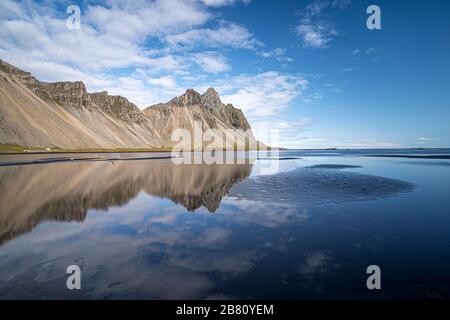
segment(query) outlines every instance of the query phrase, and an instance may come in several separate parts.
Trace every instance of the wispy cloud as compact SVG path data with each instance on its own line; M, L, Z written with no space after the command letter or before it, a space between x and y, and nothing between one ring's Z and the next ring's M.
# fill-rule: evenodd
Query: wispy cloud
M204 52L198 53L193 55L195 61L205 72L212 73L217 73L227 71L231 69L230 65L227 62L226 58L222 55L218 53L214 52Z
M196 46L205 46L210 48L227 47L249 49L253 49L262 45L262 43L254 38L252 34L245 28L234 23L226 22L221 22L219 27L214 29L210 28L203 28L191 30L181 33L174 34L167 36L165 40L169 46L185 50Z
M373 45L364 50L356 49L351 51L349 55L355 56L359 56L363 55L366 56L371 57L370 61L375 63L381 60L383 56L381 54L383 50L383 46L381 45Z
M383 47L380 45L374 45L376 46L372 46L366 49L366 54L369 55L373 55L378 54L382 51Z
M275 115L281 111L287 109L294 100L302 96L302 92L307 88L309 82L303 77L299 75L284 74L277 71L269 71L257 74L246 74L233 77L228 77L223 80L216 81L214 85L217 87L218 91L222 93L224 102L228 103L232 103L237 107L243 109L247 116L251 118Z
M358 70L360 68L358 67L349 67L338 71L337 73L346 73Z
M333 84L328 83L324 85L326 86L324 87L327 87L329 91L333 93L338 94L342 93L342 90L337 87L337 86Z
M238 2L242 2L242 3L246 4L250 3L251 0L200 0L201 2L207 6L216 7L226 6L234 4Z
M296 28L297 35L301 38L305 47L312 48L324 48L328 47L331 40L339 34L338 30L336 28L334 23L330 20L329 15L325 12L331 9L339 9L341 10L347 8L351 2L350 0L344 0L324 1L316 0L306 6L304 10L302 11L300 21Z
M269 145L287 148L298 148L302 143L302 141L322 141L322 139L307 138L305 135L314 121L310 117L305 117L297 119L290 120L276 119L262 119L254 121L254 132L256 137ZM276 130L277 135L270 134Z
M263 58L272 58L280 62L291 62L294 60L291 58L286 56L287 50L284 48L275 48L275 49L267 51L263 51L257 52L257 55Z

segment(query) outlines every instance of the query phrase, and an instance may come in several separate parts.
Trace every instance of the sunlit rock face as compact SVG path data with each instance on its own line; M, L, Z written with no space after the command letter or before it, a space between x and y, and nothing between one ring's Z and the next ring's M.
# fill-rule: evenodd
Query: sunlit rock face
M213 88L209 88L203 95L190 88L182 95L173 99L167 103L161 103L147 108L143 111L147 116L151 117L155 110L168 110L175 107L182 108L188 108L193 111L194 117L192 118L201 119L203 116L206 120L206 125L211 128L219 128L213 119L217 119L225 127L232 128L244 131L252 129L241 110L236 108L231 104L223 104L220 99L218 92Z
M189 89L183 94L166 103L161 103L148 107L143 111L147 117L155 127L157 132L161 133L160 138L164 145L174 146L176 143L170 139L172 134L176 129L185 129L193 137L196 125L200 126L203 133L210 129L213 137L207 142L200 141L204 146L211 146L215 148L221 149L225 148L230 149L237 147L243 149L247 148L256 149L258 145L263 148L263 144L257 141L253 134L249 123L241 110L236 108L230 104L225 104L221 102L219 95L214 88L209 88L203 95L192 89ZM233 139L226 140L225 134L227 130L233 132Z
M222 199L236 182L246 179L251 173L252 165L175 165L168 161L151 160L153 161L125 161L72 163L31 166L27 165L6 167L0 169L0 244L16 236L29 231L43 220L72 221L83 221L89 209L109 210L107 208L125 205L141 191L156 196L169 199L191 211L204 207L211 212L217 210Z

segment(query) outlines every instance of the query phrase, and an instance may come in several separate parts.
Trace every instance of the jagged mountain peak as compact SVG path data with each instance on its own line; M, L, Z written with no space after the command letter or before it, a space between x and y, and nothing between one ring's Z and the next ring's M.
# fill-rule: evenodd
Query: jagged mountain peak
M205 96L211 97L215 97L219 98L219 93L214 89L216 88L211 87L206 90L206 92L202 95Z
M214 88L211 87L206 90L206 92L202 94L193 89L188 89L181 95L172 99L168 104L180 106L188 106L201 105L212 108L214 107L217 108L223 105L220 99L219 94Z
M161 103L150 106L143 110L147 117L155 117L155 114L163 113L168 117L172 117L175 123L180 123L184 121L173 115L176 112L182 113L184 118L187 115L181 112L186 112L190 114L186 119L201 120L210 128L218 128L218 121L222 122L225 127L243 130L252 130L242 111L234 107L230 104L225 104L221 102L219 94L213 87L207 89L205 93L201 94L193 89L189 89L183 94L166 103ZM184 109L184 111L179 111L176 109Z
M202 101L204 105L208 107L215 108L222 106L222 103L220 99L219 94L214 88L208 88L206 92L202 95Z
M201 97L200 93L199 93L193 89L187 89L185 93L178 97L176 97L169 102L169 104L173 104L179 106L184 106L197 105L201 103Z

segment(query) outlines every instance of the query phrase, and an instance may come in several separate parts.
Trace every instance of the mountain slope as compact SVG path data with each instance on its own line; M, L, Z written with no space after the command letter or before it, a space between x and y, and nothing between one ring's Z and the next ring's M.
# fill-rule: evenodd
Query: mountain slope
M249 141L256 147L256 140L253 136L250 125L241 110L235 108L230 104L225 105L221 102L218 93L212 88L210 88L202 95L191 89L187 90L182 96L173 99L167 103L161 103L144 109L144 113L148 118L152 120L158 132L167 133L173 132L173 128L185 128L193 137L194 133L195 122L201 126L204 131L212 128L212 134L209 141L203 141L203 147L210 146L220 148L224 147L228 148L241 147L245 146L246 140ZM172 144L170 135L167 134L160 137L165 144ZM228 137L225 134L228 130L230 134L227 141L224 141Z
M70 149L83 148L119 148L154 147L158 145L152 131L151 124L137 107L124 98L107 96L106 98L98 98L99 94L88 94L83 82L69 82L47 83L38 81L29 73L20 70L0 60L0 143L12 143L28 146L57 147ZM125 110L129 115L129 119L108 109L108 104L97 105L96 101L111 100L117 108ZM134 114L141 115L141 121L135 121Z
M37 96L22 83L0 71L0 143L12 143L27 146L37 146L50 147L54 146L65 147L77 147L100 146L102 141L98 139L94 133L69 112L59 105L51 101L46 102Z
M181 128L193 132L195 122L198 121L203 129L216 129L214 136L223 136L226 130L236 130L236 141L227 145L228 148L244 145L246 137L243 131L250 130L250 125L241 111L230 105L222 104L216 91L210 88L203 96L191 89L184 94L166 103L153 106L142 111L135 105L122 96L109 96L107 92L88 93L84 84L80 81L49 83L39 81L30 74L0 60L0 144L16 144L32 147L45 147L69 149L92 148L165 148L172 147L178 143L170 140L174 129ZM250 131L250 140L255 141Z

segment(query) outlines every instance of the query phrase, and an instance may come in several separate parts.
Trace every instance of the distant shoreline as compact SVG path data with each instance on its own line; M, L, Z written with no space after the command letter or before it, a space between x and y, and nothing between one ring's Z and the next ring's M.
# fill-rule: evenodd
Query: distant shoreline
M364 155L367 157L376 157L395 158L404 158L423 159L450 159L450 155Z
M450 147L438 147L434 148L310 148L304 149L300 148L292 149L286 149L280 148L280 150L287 151L315 151L313 150L320 151L345 151L360 150L358 151L370 150L374 151L381 150L392 150L413 151L417 151L438 150L450 150Z

